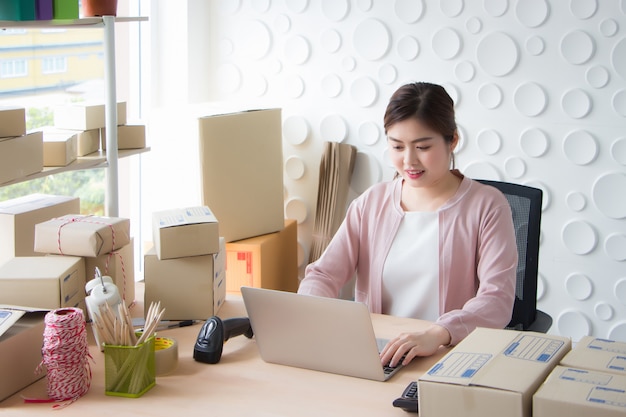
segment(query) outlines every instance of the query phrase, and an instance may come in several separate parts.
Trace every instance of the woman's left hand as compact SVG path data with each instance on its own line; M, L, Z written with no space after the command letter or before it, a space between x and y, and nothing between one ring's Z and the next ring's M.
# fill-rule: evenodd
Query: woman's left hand
M397 365L402 357L406 354L406 356L402 363L406 365L410 363L412 359L418 356L429 356L437 352L440 346L450 344L450 335L447 329L437 324L433 324L429 327L421 332L402 333L389 341L380 354L382 364L388 364L393 367Z

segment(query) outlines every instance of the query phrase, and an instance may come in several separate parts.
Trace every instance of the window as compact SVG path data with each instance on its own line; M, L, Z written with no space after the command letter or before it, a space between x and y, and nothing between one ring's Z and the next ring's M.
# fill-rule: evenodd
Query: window
M24 59L14 59L10 60L2 60L0 67L0 76L3 78L9 78L26 77L28 74L28 62Z
M42 73L45 74L63 73L67 72L67 61L66 57L62 56L58 56L54 57L46 57L42 58Z

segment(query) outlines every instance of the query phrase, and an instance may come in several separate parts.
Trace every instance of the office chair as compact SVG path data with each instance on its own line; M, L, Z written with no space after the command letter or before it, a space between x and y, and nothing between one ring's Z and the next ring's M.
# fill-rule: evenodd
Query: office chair
M511 320L507 327L511 329L546 333L552 325L552 318L548 314L537 309L537 290L539 246L542 198L542 189L506 182L478 179L477 181L497 188L505 195L511 207L518 251L518 262L516 284L516 297Z

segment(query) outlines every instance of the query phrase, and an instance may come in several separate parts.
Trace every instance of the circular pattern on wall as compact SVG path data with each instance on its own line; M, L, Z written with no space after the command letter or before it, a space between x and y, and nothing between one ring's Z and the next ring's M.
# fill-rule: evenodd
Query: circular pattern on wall
M547 105L547 96L543 88L539 84L532 82L528 82L523 84L522 84L516 88L513 99L515 106L520 113L529 117L534 117L540 115L545 109Z
M473 162L466 165L462 170L465 175L471 178L476 179L483 179L500 181L501 179L500 173L498 171L493 165L487 162L482 161L478 162Z
M544 52L545 48L545 43L542 37L536 36L532 36L527 39L526 44L526 49L528 53L534 56L539 56Z
M342 42L342 38L340 34L335 29L329 29L322 32L320 39L320 43L323 49L330 53L335 53L340 49Z
M619 262L626 260L626 235L617 233L614 233L606 237L604 244L604 248L607 255L612 259Z
M346 139L348 130L347 124L343 118L339 115L334 114L325 117L320 124L320 133L324 141L342 142Z
M321 81L321 91L328 97L333 98L339 96L342 90L343 85L341 80L338 75L333 73L334 74L329 74L323 77Z
M282 130L283 136L287 142L295 146L300 145L305 142L308 136L309 132L309 128L305 118L301 116L289 116L283 121Z
M595 51L595 45L593 39L585 32L581 30L575 30L568 33L562 38L560 46L560 51L564 59L571 64L578 65L583 64L590 60L593 56Z
M617 34L619 30L619 26L617 22L613 19L609 18L602 21L599 28L600 29L600 33L606 37L612 37L616 34Z
M286 5L288 9L296 13L301 13L305 11L307 9L308 5L308 0L285 0Z
M556 322L558 330L561 335L567 335L576 341L582 338L582 337L590 335L591 331L591 326L588 319L581 311L575 310L565 310L558 315Z
M290 61L295 64L301 65L307 62L310 56L310 46L308 40L301 36L293 36L288 38L285 44L285 57Z
M582 118L588 115L592 107L591 99L587 93L580 89L572 89L564 93L561 101L561 105L564 112L569 116L576 119Z
M505 14L508 9L508 1L496 0L484 0L483 3L484 10L490 15L494 17L499 17Z
M570 10L575 17L582 20L588 19L595 14L597 9L597 5L595 0L591 1L587 0L570 0Z
M463 0L440 0L440 6L441 10L446 17L452 18L456 17L462 13L464 5Z
M569 295L573 298L580 301L588 299L591 295L593 290L593 285L590 279L586 275L575 273L577 274L572 274L567 277L565 283L566 289Z
M444 27L435 32L432 39L432 46L433 50L441 59L448 60L452 59L458 55L461 49L462 41L457 32L453 29L448 27Z
M515 12L517 19L524 25L530 28L534 28L543 24L547 19L549 15L549 8L548 3L544 0L525 0L523 1L517 1Z
M512 178L521 178L525 174L526 170L526 165L523 159L518 157L510 157L505 160L504 164L504 168L507 175Z
M296 220L298 224L302 224L306 220L308 216L308 212L306 204L302 199L298 198L290 198L285 204L285 214L286 218Z
M617 114L623 117L626 117L626 90L618 90L614 95L612 99L612 103L613 107Z
M594 161L598 153L598 145L594 137L588 132L584 130L577 130L568 134L565 138L563 144L563 151L568 160L573 163L579 165L586 165Z
M242 76L240 71L238 67L233 64L223 64L218 67L216 73L216 77L218 81L219 90L224 93L229 94L235 93L240 89L242 82Z
M388 85L395 83L397 76L397 70L395 66L386 62L385 64L381 65L378 72L379 79L384 83Z
M479 89L478 94L478 100L485 108L490 109L494 109L500 106L502 102L503 96L502 91L498 85L491 83L482 85Z
M593 87L598 89L605 87L608 83L610 79L610 74L607 69L601 66L597 65L588 68L585 75L588 84Z
M370 146L374 145L378 142L380 135L380 131L377 124L368 120L367 122L362 123L359 127L358 131L358 135L360 142L366 145Z
M585 196L580 192L575 191L568 193L566 199L566 203L569 209L573 211L578 212L582 211L586 206L587 202Z
M614 314L614 312L613 307L609 304L605 302L598 302L594 307L594 312L597 318L604 321L608 321L612 319Z
M503 76L508 74L517 66L519 58L519 53L518 48L514 40L508 35L502 32L493 32L481 39L476 50L476 55L478 63L488 74L495 76Z
M360 151L357 151L353 173L351 179L350 186L357 194L361 194L370 186L381 181L382 169L379 161L368 153Z
M300 97L304 94L305 88L305 84L303 79L299 76L295 74L289 74L284 80L284 91L287 96L295 99Z
M381 21L372 18L361 21L354 30L353 41L355 49L363 58L374 61L383 57L389 51L391 40L391 36L386 26Z
M626 37L616 44L611 52L611 62L614 69L622 78L626 79Z
M561 237L563 244L573 253L579 255L585 255L593 251L597 243L597 237L596 232L590 224L582 220L572 220L563 226Z
M290 18L286 15L282 14L276 16L274 20L274 28L279 32L284 34L288 32L290 30L291 26L291 22Z
M405 23L410 24L417 22L422 16L424 11L424 5L423 0L396 0L394 6L394 10L396 15L401 21Z
M324 15L330 20L337 22L344 20L348 14L350 10L350 4L348 0L322 0L321 8Z
M358 105L362 107L368 107L374 104L378 97L378 88L374 81L367 77L360 77L353 81L350 90L350 94L353 101Z
M608 336L609 340L626 341L626 322L622 321L622 322L615 324L609 331Z
M397 46L397 50L398 54L403 60L407 61L411 61L417 58L419 51L419 42L414 36L406 35L399 39Z
M242 38L236 43L241 46L241 52L244 57L258 60L263 58L269 54L272 44L272 39L270 30L264 22L257 20L242 22L241 26L246 29L238 32Z
M474 34L478 34L482 29L482 22L479 18L475 17L470 17L466 22L466 28L469 33Z
M613 159L618 163L626 166L626 137L622 137L615 140L611 145L610 151Z
M455 75L459 81L465 82L469 82L474 78L475 74L475 69L472 63L468 61L463 61L458 63L455 67L454 71Z
M484 153L488 155L494 155L500 150L501 146L501 138L499 134L494 130L489 129L485 129L478 133L477 138L477 145L480 150Z
M600 212L610 218L617 219L621 219L626 218L626 198L624 192L617 192L617 190L626 190L626 174L622 172L603 174L597 178L592 187L592 191L593 201Z
M626 305L626 278L621 278L615 283L614 288L614 295L615 297L621 304Z
M297 180L302 178L305 172L305 166L304 162L301 157L296 156L292 156L287 158L285 162L285 171L288 177L294 180Z
M522 132L520 139L520 147L527 155L535 158L543 156L548 151L549 143L548 138L545 132L538 128L529 128Z

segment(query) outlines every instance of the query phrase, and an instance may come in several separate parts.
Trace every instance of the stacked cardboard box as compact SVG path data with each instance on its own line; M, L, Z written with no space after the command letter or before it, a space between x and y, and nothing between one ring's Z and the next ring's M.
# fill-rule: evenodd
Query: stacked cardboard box
M41 132L26 133L26 128L25 109L20 107L0 107L0 184L8 182L42 171L43 167L43 136Z
M239 294L241 286L248 286L295 292L298 286L297 233L297 221L288 218L285 222L284 229L278 232L232 242L226 244L226 280L227 292Z
M539 333L508 330L477 328L449 352L418 380L420 396L419 403L419 416L424 417L443 417L456 416L475 417L494 416L531 417L533 395L549 374L571 348L570 338Z
M145 283L144 306L147 310L152 303L160 302L161 308L165 309L163 320L204 320L217 313L225 298L225 240L219 236L219 224L217 219L207 206L199 206L160 211L153 213L153 236L154 246L144 254L144 279Z
M582 338L570 352L562 359L533 397L533 416L540 417L563 415L574 417L599 416L624 416L626 412L626 343L586 336Z

